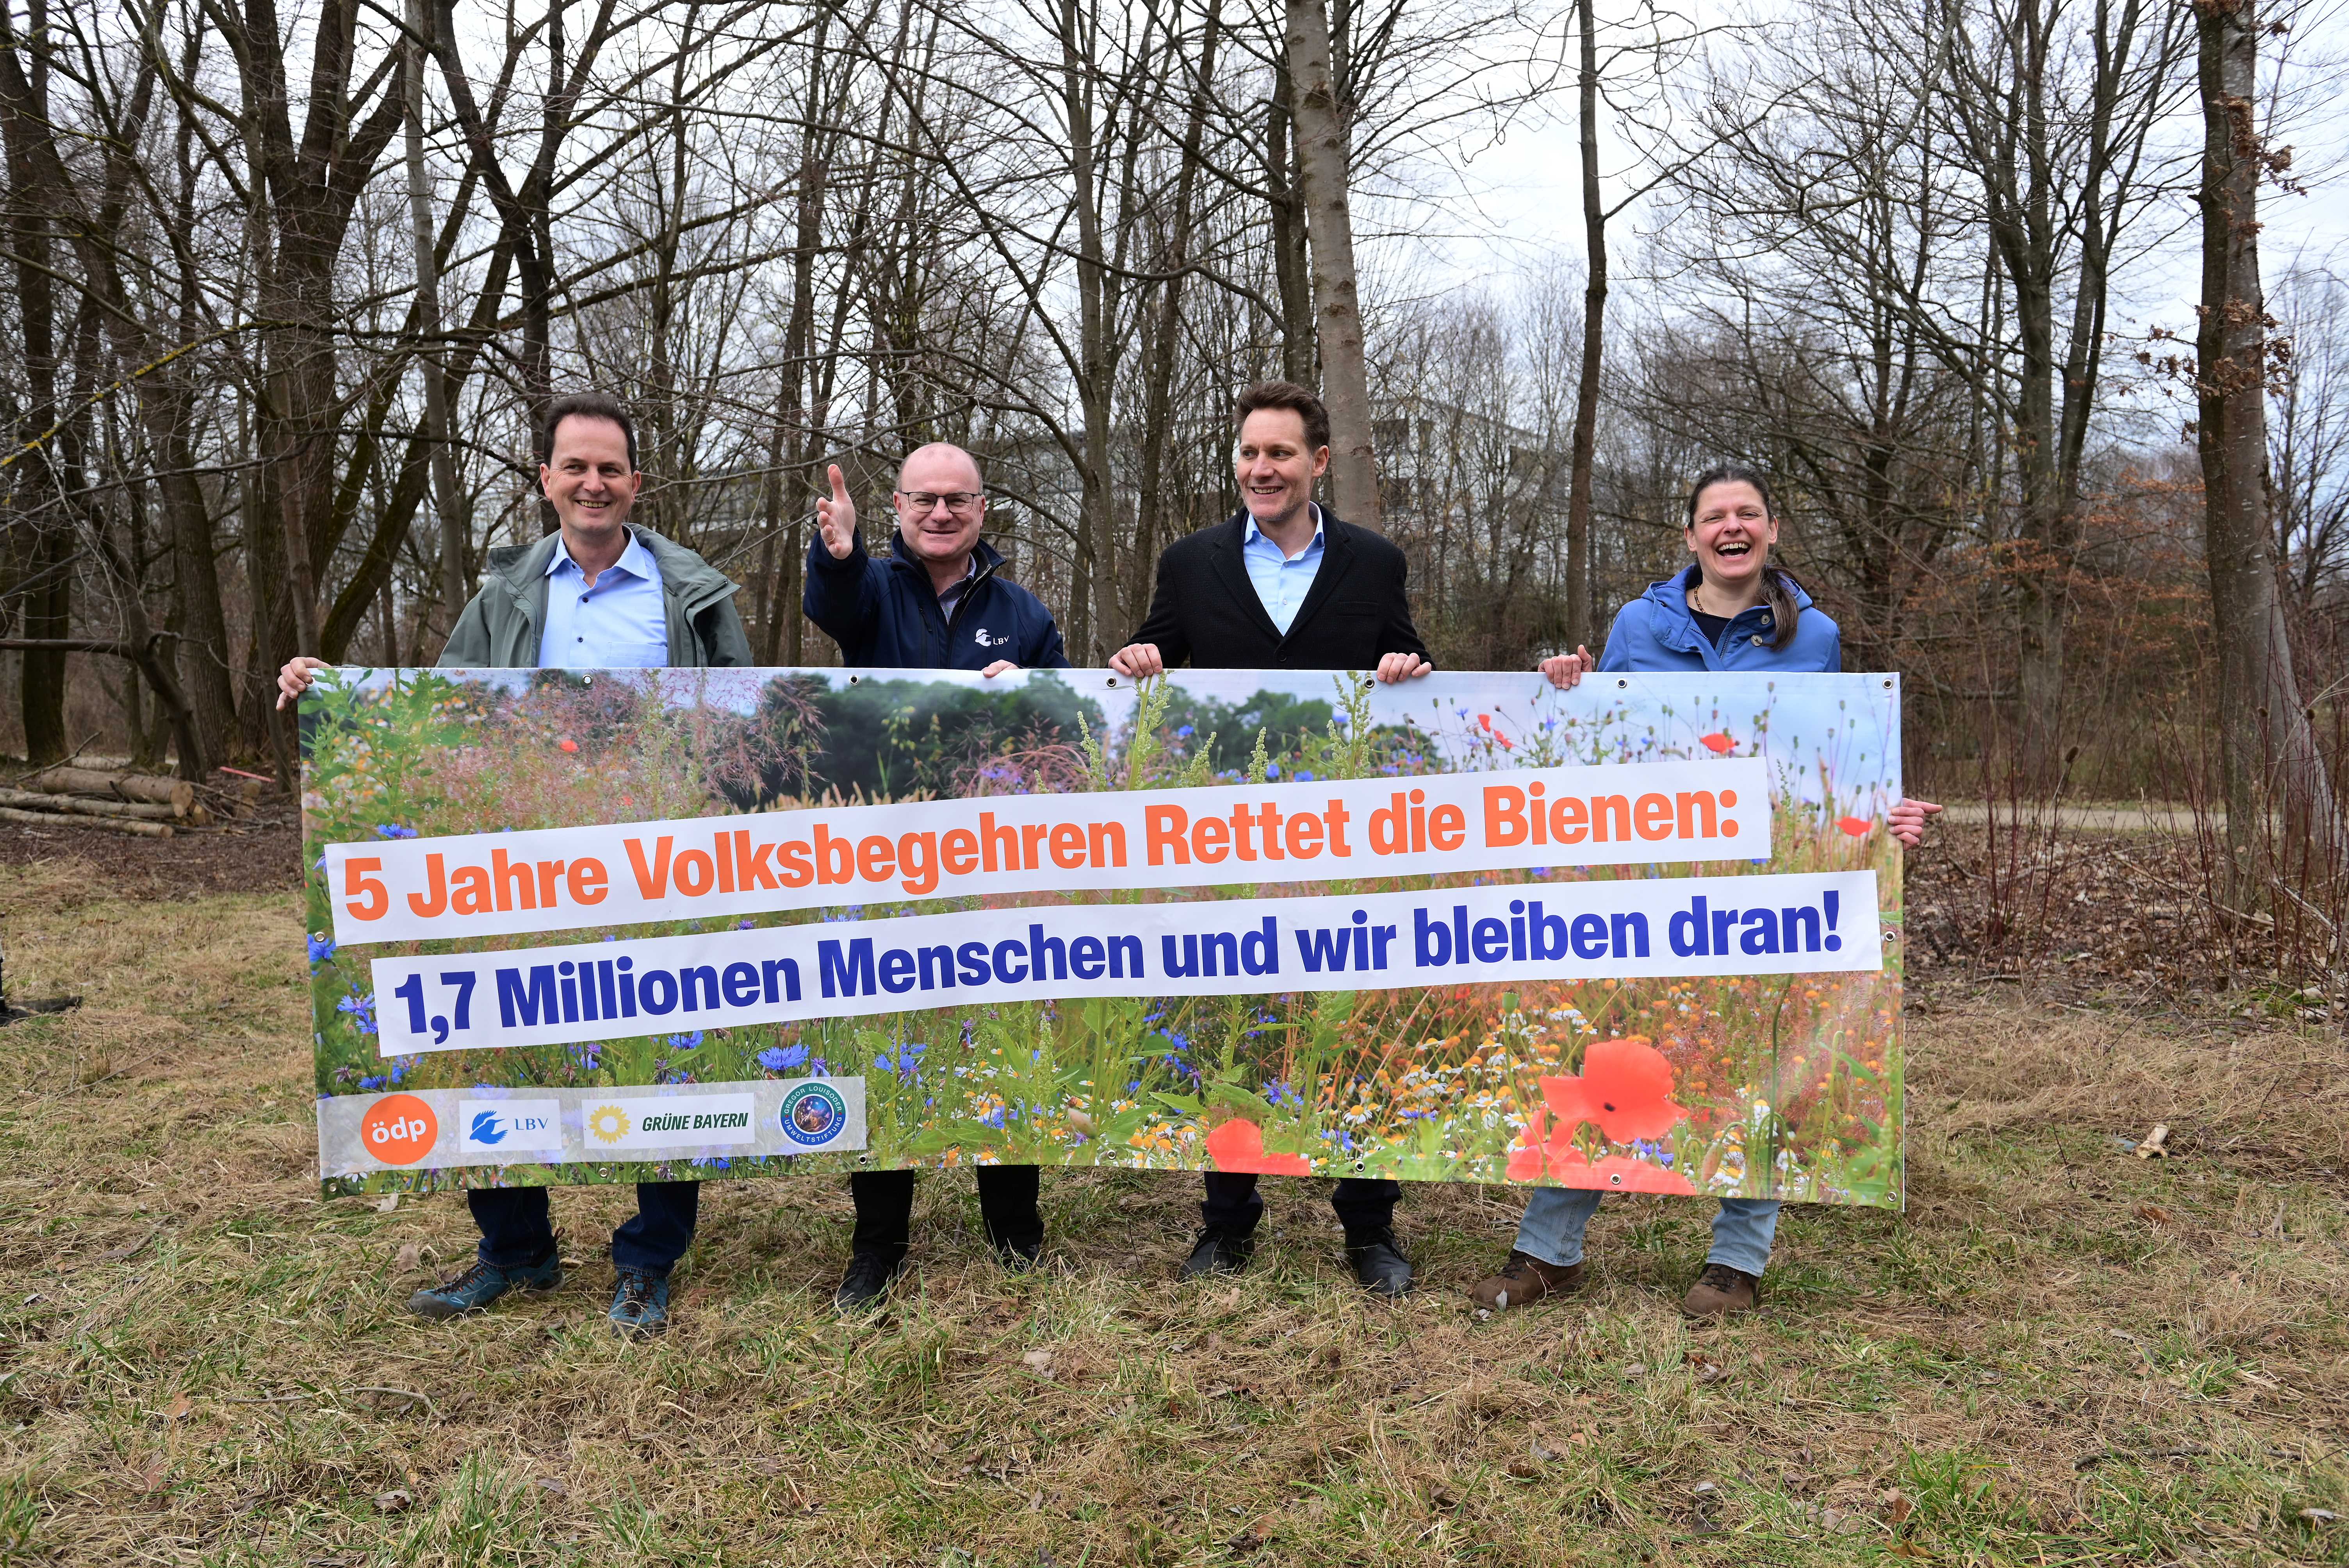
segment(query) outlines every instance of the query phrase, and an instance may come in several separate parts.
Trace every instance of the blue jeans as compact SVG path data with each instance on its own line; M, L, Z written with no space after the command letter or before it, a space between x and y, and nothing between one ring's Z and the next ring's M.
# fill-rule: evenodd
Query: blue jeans
M1516 1238L1515 1248L1553 1266L1568 1266L1582 1261L1584 1233L1604 1193L1598 1190L1545 1188L1531 1193ZM1713 1240L1706 1262L1724 1264L1758 1278L1766 1268L1781 1203L1778 1200L1724 1198L1713 1224Z
M697 1226L699 1181L638 1182L638 1212L613 1232L612 1254L615 1265L666 1276L689 1246ZM482 1261L508 1269L537 1264L556 1247L545 1186L467 1190L468 1204L482 1235L477 1251Z

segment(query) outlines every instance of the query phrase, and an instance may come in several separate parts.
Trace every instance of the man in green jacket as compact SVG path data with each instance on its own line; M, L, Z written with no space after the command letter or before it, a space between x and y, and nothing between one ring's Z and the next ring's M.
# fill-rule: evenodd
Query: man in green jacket
M634 423L619 402L599 394L579 394L552 402L542 426L540 481L561 529L533 544L493 550L481 588L464 608L438 663L456 668L735 666L751 663L745 632L732 599L738 586L689 551L626 521L640 485ZM410 1309L429 1318L449 1318L483 1310L514 1289L540 1295L558 1288L563 1275L544 1187L468 1189L469 1205L481 1233L476 1264L454 1279L414 1294ZM658 1334L668 1325L668 1273L693 1240L698 1212L698 1181L639 1182L637 1214L614 1232L612 1252L618 1281L608 1317L622 1334ZM298 697L325 661L299 656L281 671L279 707Z

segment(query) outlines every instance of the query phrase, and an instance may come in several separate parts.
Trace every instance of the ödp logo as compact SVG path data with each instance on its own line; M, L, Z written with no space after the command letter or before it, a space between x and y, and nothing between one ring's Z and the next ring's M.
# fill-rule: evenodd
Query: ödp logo
M368 1155L388 1165L409 1165L422 1160L435 1146L439 1130L435 1112L426 1101L409 1094L393 1094L379 1100L365 1113L360 1125L361 1140Z

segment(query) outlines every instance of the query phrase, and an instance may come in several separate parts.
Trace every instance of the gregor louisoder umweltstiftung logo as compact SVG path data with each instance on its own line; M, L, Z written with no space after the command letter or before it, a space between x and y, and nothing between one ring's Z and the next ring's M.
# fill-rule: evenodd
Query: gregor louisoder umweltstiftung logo
M794 1142L812 1149L828 1143L838 1136L846 1119L846 1104L837 1090L822 1083L807 1083L791 1091L782 1101L780 1119L783 1132Z

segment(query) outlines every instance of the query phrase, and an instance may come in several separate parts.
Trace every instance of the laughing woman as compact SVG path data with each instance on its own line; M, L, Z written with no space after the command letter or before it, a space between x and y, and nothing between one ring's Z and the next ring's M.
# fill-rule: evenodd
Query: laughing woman
M1828 673L1841 670L1839 629L1788 573L1769 562L1780 525L1764 475L1744 465L1724 462L1700 474L1690 491L1683 538L1694 562L1680 574L1654 584L1618 614L1597 668L1604 671ZM1602 1194L1589 1189L1543 1189L1533 1192L1506 1265L1471 1291L1478 1305L1498 1311L1578 1290L1587 1279L1582 1238ZM1751 1309L1771 1251L1780 1204L1775 1199L1723 1198L1706 1264L1682 1306L1691 1317L1717 1317ZM1914 848L1937 804L1904 799L1889 814L1890 830L1904 845ZM1571 689L1595 664L1586 650L1545 660L1540 667L1557 686Z

